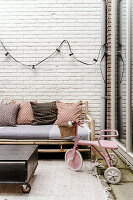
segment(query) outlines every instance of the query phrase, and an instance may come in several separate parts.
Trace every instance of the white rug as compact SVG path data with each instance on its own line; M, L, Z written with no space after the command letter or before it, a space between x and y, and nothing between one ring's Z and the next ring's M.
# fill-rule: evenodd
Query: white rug
M21 191L21 186L19 185L0 185L0 200L105 200L105 195L104 190L101 184L96 177L88 173L89 166L89 162L84 160L84 164L81 171L79 172L75 172L67 168L64 161L62 160L40 160L35 175L32 179L30 183L32 188L30 193L28 194L23 194Z

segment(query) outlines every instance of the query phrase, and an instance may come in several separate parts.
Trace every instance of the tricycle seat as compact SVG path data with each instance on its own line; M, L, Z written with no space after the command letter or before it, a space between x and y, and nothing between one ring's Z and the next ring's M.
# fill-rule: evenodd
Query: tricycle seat
M98 141L100 142L96 141L92 141L84 140L79 140L78 143L78 145L82 145L95 146L100 146L100 144L102 148L111 149L117 149L118 147L117 142L113 141L103 140Z

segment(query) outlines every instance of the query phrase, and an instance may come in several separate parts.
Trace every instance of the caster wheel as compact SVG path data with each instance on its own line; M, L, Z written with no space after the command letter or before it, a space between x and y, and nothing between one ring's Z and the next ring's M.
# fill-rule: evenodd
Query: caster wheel
M31 191L31 187L30 184L26 184L28 185L23 185L22 188L22 192L25 193L29 193Z
M75 171L79 171L81 169L83 162L82 156L81 156L80 152L76 150L74 158L72 160L73 150L74 149L71 149L67 151L65 155L65 161L68 167L69 168Z
M120 170L115 167L110 167L106 169L104 173L104 176L107 182L112 184L116 184L120 182L121 178L121 174Z
M112 153L109 153L110 156L112 160L112 166L115 166L116 165L118 161L118 157L115 155L117 154L115 154L111 152ZM109 160L109 159L108 158L108 160Z

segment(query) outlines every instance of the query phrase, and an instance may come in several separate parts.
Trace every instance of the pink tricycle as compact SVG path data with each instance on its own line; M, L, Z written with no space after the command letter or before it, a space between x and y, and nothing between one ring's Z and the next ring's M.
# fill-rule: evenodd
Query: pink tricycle
M118 149L117 142L113 140L107 140L103 139L106 137L107 138L118 137L118 131L116 130L101 130L100 133L99 137L97 141L82 140L78 140L78 133L77 135L78 129L78 125L82 127L82 123L88 122L88 120L81 120L76 122L76 127L75 140L73 149L70 149L66 152L65 157L65 161L70 169L77 171L79 171L82 166L83 162L82 156L78 150L78 145L86 145L91 147L94 151L98 153L103 160L104 160L108 167L105 171L104 174L104 176L107 182L113 184L118 184L121 178L121 174L120 170L115 167L114 167L118 161L117 155L112 152L108 152L108 149ZM113 132L116 134L114 135L104 135L105 132ZM98 149L96 148L97 146L98 148Z

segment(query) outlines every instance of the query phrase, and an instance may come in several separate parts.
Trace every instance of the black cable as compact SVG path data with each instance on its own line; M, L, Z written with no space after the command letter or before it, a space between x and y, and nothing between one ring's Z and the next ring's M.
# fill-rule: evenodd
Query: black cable
M45 58L41 61L34 65L35 66L36 66L45 61L54 55L57 51L56 49L54 52L49 55L49 56ZM58 52L59 52L59 51L58 50Z
M101 64L105 56L107 56L107 45L105 44L102 46L106 48L105 49L102 57L100 61L100 70L102 77L102 78L105 84L106 83L107 83L105 78L103 74L102 67L101 69Z
M41 61L33 65L27 64L25 64L21 62L15 58L9 53L1 40L0 41L0 42L5 50L6 51L6 55L5 53L6 57L8 55L16 62L24 66L29 66L33 68L31 69L35 69L35 65L36 66L45 61L51 57L55 54L57 50L55 51L47 57Z
M67 42L69 47L70 53L69 55L72 56L73 56L73 57L76 61L86 65L93 65L98 61L100 54L101 50L104 46L105 44L100 47L98 54L97 59L92 59L95 61L92 63L87 63L82 61L77 58L76 57L72 51L70 44L66 39L66 43Z
M75 60L83 64L88 65L92 65L96 63L99 59L100 53L103 48L106 47L106 44L103 44L100 48L98 54L97 59L92 59L96 62L90 64L82 61L76 58L73 53L69 42L66 40L66 42L67 42L69 47L70 53L69 55L74 57ZM104 58L107 54L106 49L105 51L102 58L101 57L100 64L100 69L102 76L104 82L106 83L105 79L103 75L103 73L101 67L101 63Z
M36 66L45 61L51 57L57 52L60 52L60 49L62 45L65 41L64 39L60 44L56 50L47 57L45 58L41 61L34 65L35 66Z
M31 69L35 69L35 65L36 66L45 61L51 57L57 52L60 52L60 50L63 44L64 43L66 42L69 48L70 54L69 52L69 56L73 56L73 57L76 61L86 65L93 65L97 62L98 62L101 50L104 46L104 45L101 46L98 53L97 59L93 59L94 62L92 63L87 63L80 60L76 57L72 51L70 43L66 40L63 40L60 44L56 50L47 57L37 63L33 65L34 64L30 65L32 64L25 64L21 62L15 58L9 53L1 40L0 41L0 42L6 52L5 56L6 54L6 56L8 55L16 62L24 66L29 66L33 68Z
M118 55L120 58L122 62L122 66L123 66L121 74L120 82L121 84L123 79L124 73L124 67L125 65L121 52L122 54L121 50L121 46L124 50L125 56L126 58L126 51L124 45L123 45L119 43L120 49L120 53Z
M103 74L103 72L101 66L102 61L107 54L105 51L100 61L100 69L103 81L105 82L103 83L107 83Z
M1 40L0 41L0 42L5 50L6 51L5 55L8 56L8 55L15 61L19 63L24 66L31 66L33 65L24 64L16 59L9 53Z
M10 55L11 58L18 63L24 66L31 66L29 67L33 66L33 65L25 64L21 62L16 59L8 52L7 51L8 55ZM35 66L36 65L34 65L34 66Z
M119 56L122 62L123 68L122 72L121 73L120 83L122 83L122 81L124 73L124 62L123 58L121 54L119 54Z
M2 41L0 39L0 42L7 53L8 53L8 52Z
M105 45L105 49L102 57L100 61L100 69L104 83L106 84L107 83L105 78L103 74L103 72L101 66L102 61L104 58L104 57L108 55L107 52L107 45L105 43L104 47Z

